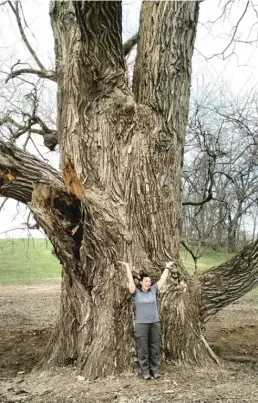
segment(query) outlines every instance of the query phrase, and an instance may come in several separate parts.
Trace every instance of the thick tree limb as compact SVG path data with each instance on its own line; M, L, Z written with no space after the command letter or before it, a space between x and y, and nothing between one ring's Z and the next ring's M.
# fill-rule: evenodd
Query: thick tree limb
M73 1L77 21L81 34L84 45L85 58L84 65L85 72L90 79L88 82L90 92L94 91L93 95L96 96L96 82L99 82L102 87L105 82L105 92L107 93L114 89L114 84L123 86L124 82L125 65L124 60L122 40L122 4L118 1L99 1L95 2L89 1Z
M191 73L191 64L187 62L192 56L192 48L191 44L194 42L196 30L196 22L198 18L199 6L198 2L170 2L143 2L141 14L141 22L139 34L138 48L133 81L133 91L138 102L149 105L164 116L167 120L168 125L172 128L174 123L172 117L177 116L176 105L181 109L181 113L187 115L188 111L182 111L181 101L181 97L188 97L189 91L188 84L184 87L174 86L175 82L180 79L182 74L186 76L185 83L188 83L188 79ZM176 13L182 19L182 23L179 22L172 27L170 21ZM189 46L185 47L186 40L189 41ZM159 56L163 53L163 57Z
M201 283L201 311L203 320L207 320L224 307L237 300L258 285L258 240L247 246L239 253L231 259L221 265L212 268L199 275L199 279Z
M74 196L69 193L64 186L62 178L59 172L47 164L26 152L21 150L13 145L9 145L0 140L0 196L9 197L28 205L30 209L34 214L35 221L43 229L54 246L60 260L63 262L68 259L76 274L78 263L75 258L79 256L79 249L81 240L80 219L81 215L80 208L80 201Z
M5 143L4 141L0 140L0 196L10 197L27 205L32 200L32 193L35 186L41 184L47 185L65 192L65 186L64 188L62 177L58 171L57 171L49 165L28 153L10 144Z

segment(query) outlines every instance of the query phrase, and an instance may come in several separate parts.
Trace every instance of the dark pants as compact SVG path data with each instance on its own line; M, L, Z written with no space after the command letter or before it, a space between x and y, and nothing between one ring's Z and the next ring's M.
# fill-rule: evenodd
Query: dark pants
M160 343L161 329L160 322L155 323L135 323L135 333L137 345L138 355L138 359L142 374L147 375L151 371L156 374L160 359Z

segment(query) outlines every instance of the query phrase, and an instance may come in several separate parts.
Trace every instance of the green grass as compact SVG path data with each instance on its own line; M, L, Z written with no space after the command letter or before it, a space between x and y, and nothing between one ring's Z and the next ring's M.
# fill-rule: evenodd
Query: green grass
M202 271L214 266L221 264L230 259L233 255L225 252L220 252L212 250L205 250L203 256L198 259L197 264L197 271ZM182 261L186 269L192 274L195 270L195 266L194 261L189 252L187 252L183 247L180 249L180 253Z
M211 267L221 264L230 259L234 255L224 252L218 252L211 250L206 250L203 256L198 260L197 265L197 272L201 271L206 270ZM194 262L190 254L182 247L180 251L181 258L184 265L187 270L190 274L193 274L195 270ZM258 297L258 287L255 287L250 293L250 298L256 301Z
M43 239L36 238L36 239L9 239L0 240L0 284L15 283L22 283L26 284L60 280L61 267L57 259L51 253L52 247L50 243ZM212 266L217 265L229 259L232 256L222 252L206 251L206 254L199 259L197 265L198 271L204 270ZM190 273L194 273L194 263L191 255L182 248L180 252L182 260L186 268Z
M55 281L60 279L61 271L61 267L57 259L51 254L52 247L50 243L43 239L38 238L36 239L10 239L0 240L0 284L15 283L22 283L27 284L34 283L38 283L50 281Z

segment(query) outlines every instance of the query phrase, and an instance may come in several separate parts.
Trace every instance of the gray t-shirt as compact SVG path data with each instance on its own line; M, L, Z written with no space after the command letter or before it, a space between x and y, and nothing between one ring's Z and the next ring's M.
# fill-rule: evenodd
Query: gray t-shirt
M153 284L147 292L145 292L136 288L134 294L132 294L134 301L136 309L136 323L155 323L160 321L157 306L157 301L156 297L158 292L157 284Z

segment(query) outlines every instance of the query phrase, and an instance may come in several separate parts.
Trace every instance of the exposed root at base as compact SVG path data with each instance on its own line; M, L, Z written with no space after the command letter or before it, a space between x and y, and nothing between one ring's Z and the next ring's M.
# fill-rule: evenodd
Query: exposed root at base
M219 360L218 358L211 348L203 335L201 335L201 339L208 352L209 356L217 363L215 364L219 364Z

